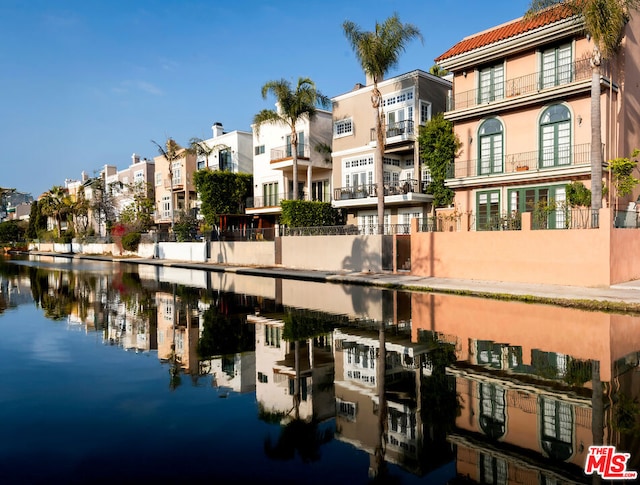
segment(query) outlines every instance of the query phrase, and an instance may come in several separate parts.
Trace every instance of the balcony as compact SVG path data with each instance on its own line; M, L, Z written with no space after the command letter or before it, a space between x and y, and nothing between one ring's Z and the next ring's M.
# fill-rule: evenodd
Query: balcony
M553 149L538 151L524 152L507 155L502 165L495 166L489 161L481 163L477 160L456 160L454 164L450 165L447 174L447 179L459 179L471 177L491 177L509 174L526 174L546 170L580 166L590 166L591 156L589 143L572 146L565 146Z
M385 134L388 143L392 138L401 137L399 141L404 141L414 136L414 120L403 120L387 124ZM370 141L374 142L377 141L376 133L376 129L372 128L370 131ZM390 141L396 141L395 139Z
M293 154L292 145L288 143L288 145L280 147L272 148L270 151L270 157L271 163L277 163L286 160L293 159ZM308 144L299 144L297 148L297 158L307 160L310 158L310 148Z
M377 198L377 183L360 185L355 187L342 187L334 189L334 201L373 198ZM415 193L418 194L426 194L426 182L424 182L421 191L417 180L413 179L409 179L390 184L384 184L384 193L385 197L390 196L407 195Z
M447 112L472 108L474 107L530 94L538 93L544 90L590 79L593 73L588 59L583 59L567 65L558 67L557 69L537 72L507 80L493 85L488 88L476 89L453 94L447 101Z

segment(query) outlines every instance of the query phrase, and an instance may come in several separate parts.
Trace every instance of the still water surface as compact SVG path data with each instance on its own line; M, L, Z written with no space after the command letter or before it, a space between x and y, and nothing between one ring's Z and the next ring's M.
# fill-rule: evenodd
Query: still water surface
M395 483L456 483L529 484L592 483L595 479L582 472L590 444L610 444L631 455L627 470L640 470L639 378L640 317L475 298L255 277L181 269L39 257L0 261L0 483L370 483L374 477Z

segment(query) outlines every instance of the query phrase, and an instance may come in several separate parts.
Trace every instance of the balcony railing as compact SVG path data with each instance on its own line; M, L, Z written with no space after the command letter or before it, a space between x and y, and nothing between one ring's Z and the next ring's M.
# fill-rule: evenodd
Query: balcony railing
M592 72L588 59L584 59L555 69L537 72L504 81L482 89L475 89L454 94L447 102L447 111L464 109L505 99L537 92L550 88L591 78Z
M266 196L251 197L246 199L246 208L255 208L276 207L280 206L282 200L293 200L293 192L289 192L287 193L273 194ZM306 193L303 191L299 191L298 196L298 200L306 200Z
M270 157L271 161L277 161L292 158L293 154L293 148L291 144L284 146L280 147L272 148L270 152ZM299 144L297 148L297 157L300 158L306 159L310 158L310 148L308 144Z
M572 146L563 146L544 150L518 153L507 155L503 163L495 163L489 160L481 162L477 160L457 160L448 168L447 179L481 176L492 176L507 173L522 172L538 169L549 169L590 164L591 158L591 148L589 143Z
M359 199L377 196L377 184L365 184L352 187L340 187L334 189L334 200L342 200ZM400 195L412 193L426 193L427 182L423 182L422 191L416 179L408 179L389 184L384 184L384 196Z
M414 120L404 120L390 123L386 126L386 130L385 134L387 139L403 135L407 136L410 135L414 135ZM377 141L376 130L375 128L371 128L370 133L370 141Z

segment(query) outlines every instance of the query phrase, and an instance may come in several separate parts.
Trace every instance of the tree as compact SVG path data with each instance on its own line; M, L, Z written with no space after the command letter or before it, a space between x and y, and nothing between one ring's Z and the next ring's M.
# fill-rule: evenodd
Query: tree
M291 131L291 150L293 174L293 199L298 200L298 134L296 128L299 121L306 119L312 120L317 112L318 107L327 108L330 104L329 98L319 92L311 79L300 77L294 91L289 82L284 79L268 82L262 86L262 96L265 100L270 93L276 98L277 110L264 109L255 115L253 121L255 133L259 135L260 127L265 124L279 124L287 126Z
M244 214L245 201L252 188L252 175L240 173L237 174L225 171L200 170L194 173L194 182L201 199L201 212L207 223L213 226L217 226L219 222L219 216L225 214Z
M614 55L621 43L631 10L637 9L640 5L640 0L532 0L529 10L525 16L534 16L549 7L561 4L577 15L583 20L586 33L590 35L593 42L593 49L590 61L592 71L591 94L591 190L592 194L591 203L591 209L596 210L602 208L602 168L603 162L601 124L601 97L600 68L602 59L608 59Z
M107 236L113 222L115 222L115 207L112 195L110 191L106 186L104 177L99 176L90 181L90 186L92 194L90 207L94 214L94 218L97 223L99 235L102 236L102 227L104 223L105 229L104 235Z
M615 191L615 205L617 210L619 197L624 197L632 193L634 188L640 183L640 180L633 176L633 172L637 169L639 150L635 149L629 158L620 157L609 161L608 164L612 178L611 182L612 186Z
M54 219L56 226L56 236L60 238L62 230L62 219L69 213L71 204L67 191L62 186L53 186L44 196L41 200L43 214L44 214Z
M170 193L171 200L170 204L171 220L171 228L172 232L175 222L173 182L173 164L183 156L184 149L176 142L172 138L168 138L163 146L152 140L152 143L157 147L159 155L167 161L170 185Z
M431 176L427 192L434 195L433 206L438 207L446 206L452 203L454 196L453 190L445 186L444 182L447 177L449 168L460 150L461 143L453 128L451 121L445 119L443 113L438 113L421 128L419 135L419 146L420 156L428 168Z
M437 64L435 64L429 69L429 73L436 76L441 77L443 77L450 73L448 71Z
M39 237L39 233L46 230L46 218L42 212L42 208L40 202L36 200L31 203L31 207L29 219L29 223L26 235L29 239L35 239Z
M203 140L199 138L195 137L190 139L189 146L185 150L199 158L200 157L204 157L206 162L206 167L209 167L209 158L213 153L218 152L222 150L229 149L229 146L222 144L217 144L210 146Z
M372 106L376 112L375 126L377 141L377 155L375 161L375 176L378 190L377 192L378 233L382 234L384 230L384 188L383 184L384 174L383 160L385 148L385 116L382 104L382 96L378 88L378 83L382 81L385 74L398 64L400 55L405 49L408 42L416 37L422 40L421 32L414 25L401 23L396 13L381 24L376 22L374 31L369 32L361 30L359 26L350 21L345 21L343 25L344 33L351 45L354 52L364 71L373 80L373 87L371 99Z
M148 183L140 182L130 186L129 189L133 194L133 201L122 210L120 214L120 221L132 227L135 231L145 232L149 230L153 225L154 200L150 196L152 189Z

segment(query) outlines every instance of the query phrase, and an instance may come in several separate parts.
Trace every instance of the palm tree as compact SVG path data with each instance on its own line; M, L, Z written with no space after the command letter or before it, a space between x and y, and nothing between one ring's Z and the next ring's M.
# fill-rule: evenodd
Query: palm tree
M591 190L592 194L591 203L592 210L596 210L602 208L602 167L603 161L601 127L601 103L600 68L602 59L607 59L613 56L620 45L629 16L631 10L637 9L640 5L640 0L532 0L530 7L525 17L535 16L545 9L555 5L561 4L567 7L584 21L584 29L593 41L593 50L590 61L592 69L591 96Z
M195 137L190 139L189 146L185 149L187 153L193 154L197 157L204 157L206 162L206 166L209 167L209 158L213 153L218 152L225 149L229 149L228 145L222 144L217 144L210 146L203 140L199 138Z
M398 15L394 14L381 24L376 22L374 31L369 32L361 30L359 26L350 21L345 21L343 25L344 33L351 45L354 52L364 71L373 82L373 89L371 98L372 106L376 111L375 127L377 138L377 156L375 162L376 181L378 189L377 194L378 234L382 234L384 230L384 174L383 159L385 147L385 117L382 102L382 96L378 88L378 83L382 81L385 74L398 64L400 55L405 49L408 42L415 38L423 39L418 28L411 24L404 24L400 22Z
M277 110L264 109L255 115L253 122L256 135L259 135L260 127L265 124L281 124L289 127L291 131L291 143L293 178L293 199L298 200L298 172L297 168L298 156L298 135L296 129L297 123L304 119L313 119L317 112L318 107L327 108L330 104L329 98L319 92L311 79L300 77L294 91L289 82L284 79L267 82L262 88L262 96L265 100L270 92L277 100Z
M163 146L152 140L152 143L156 146L161 157L163 157L167 162L169 175L171 200L170 204L171 220L171 227L172 233L174 226L174 205L173 182L173 163L180 159L182 156L183 149L176 141L169 137Z
M62 219L69 211L71 201L65 189L60 186L53 186L44 196L42 200L42 209L44 214L54 219L56 224L57 237L61 237L61 227Z

